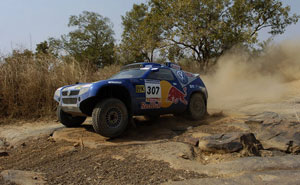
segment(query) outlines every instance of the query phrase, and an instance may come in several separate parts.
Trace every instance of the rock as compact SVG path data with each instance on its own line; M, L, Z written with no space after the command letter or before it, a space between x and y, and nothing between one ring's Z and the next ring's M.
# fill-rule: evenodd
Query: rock
M22 142L26 141L26 139L32 137L34 138L38 138L44 135L48 135L56 130L60 129L65 127L61 124L57 124L49 123L50 124L40 123L35 122L33 123L26 123L21 125L15 124L17 125L11 124L13 125L6 125L0 128L0 136L5 139L6 140L4 140L7 145L14 146L14 148L19 147Z
M287 154L285 153L280 151L272 150L260 150L261 156L264 157L280 156L284 156Z
M0 148L0 157L4 157L9 155L5 150L1 150Z
M243 134L244 133L234 132L233 133L217 134L209 136L203 137L199 140L199 145L198 145L201 150L204 151L216 153L228 153L237 152L243 149L243 146L241 142L240 143L240 138Z
M243 154L246 156L260 156L260 154L259 150L263 149L262 145L255 137L253 133L232 132L232 133L217 134L209 136L202 137L199 141L198 147L199 145L200 150L208 152L217 153L229 153L238 152L242 150L243 150Z
M184 159L188 159L187 160L191 158L186 154L182 153L179 153L178 156Z
M255 137L253 133L247 133L249 134L245 134L240 137L240 140L243 146L243 154L247 156L261 156L260 151L262 149L263 149L262 145Z
M191 136L183 136L185 137L180 137L176 140L182 142L189 144L193 146L198 146L199 142L199 139Z
M190 146L184 143L174 142L166 142L164 143L148 144L143 146L143 148L139 149L138 153L140 157L146 157L152 160L160 160L169 163L171 168L197 172L197 173L205 175L212 177L225 177L240 175L244 173L250 173L271 171L278 170L300 170L300 155L291 155L268 157L244 157L233 160L216 163L206 164L205 165L195 161L183 159L183 158L177 155L181 153L185 154L189 156L193 156L193 152Z
M246 123L255 122L260 123L262 123L266 120L270 120L268 121L272 120L276 121L281 120L281 116L278 114L274 112L265 112L255 115L249 117L246 121Z
M246 123L253 126L253 122L256 127L252 127L252 131L255 135L258 140L262 143L264 149L270 150L274 151L275 150L287 153L300 154L300 124L286 115L284 116L278 114L273 112L264 112L247 118Z
M207 185L224 184L270 184L274 185L291 184L299 184L300 180L300 170L276 170L278 171L263 172L249 173L237 176L229 177L210 178L192 179L181 181L175 182L169 182L163 184L165 185L196 185L203 184Z
M4 180L10 182L10 183L14 183L20 185L41 185L46 184L46 180L43 173L39 173L27 171L13 170L4 170L6 171L2 171L0 175L2 176Z
M47 140L47 141L54 142L55 142L55 141L52 136L49 136Z
M300 151L300 124L296 124L288 121L289 120L283 120L285 121L271 123L267 124L262 124L260 128L256 131L256 136L258 140L260 140L263 145L264 148L267 149L283 151L283 152L290 153L298 154Z
M203 137L211 136L211 134L207 133L199 132L195 132L193 133L192 133L191 137L201 139Z

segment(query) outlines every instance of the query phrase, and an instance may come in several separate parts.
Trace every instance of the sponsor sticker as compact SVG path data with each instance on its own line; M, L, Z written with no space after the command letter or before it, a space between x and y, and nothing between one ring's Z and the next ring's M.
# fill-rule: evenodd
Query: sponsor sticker
M136 93L145 93L145 86L143 85L136 85Z
M161 108L161 103L159 102L152 102L146 103L148 102L142 102L141 105L141 109L157 109Z
M180 90L173 86L172 86L170 90L169 89L168 99L166 100L173 102L174 104L178 104L176 103L180 102L186 105L188 104L187 100L185 98L187 95L187 90L186 86L184 89L184 93L180 91Z
M176 73L178 78L182 84L187 84L188 82L188 78L184 72L182 71L177 71Z
M122 82L120 81L108 81L108 84L122 84Z

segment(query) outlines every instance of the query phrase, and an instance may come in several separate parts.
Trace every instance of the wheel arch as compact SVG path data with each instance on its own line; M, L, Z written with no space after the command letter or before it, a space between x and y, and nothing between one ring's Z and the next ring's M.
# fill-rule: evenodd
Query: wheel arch
M91 116L94 108L96 105L98 103L104 99L109 98L116 98L120 100L124 103L127 108L129 113L132 111L132 103L130 93L128 89L122 85L110 84L111 85L107 85L103 86L97 91L96 96L91 97L81 102L80 106L80 110L85 114L89 116Z
M207 107L207 97L203 91L199 90L197 90L193 91L190 95L188 103L189 101L190 103L190 100L193 95L199 93L197 94L201 94L205 102L205 106Z

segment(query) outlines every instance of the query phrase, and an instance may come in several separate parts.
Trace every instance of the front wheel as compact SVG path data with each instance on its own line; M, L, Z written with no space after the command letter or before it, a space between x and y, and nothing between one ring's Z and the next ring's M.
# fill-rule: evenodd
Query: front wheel
M93 127L95 131L96 132L103 136L112 138L115 137L119 136L123 133L126 128L128 124L128 112L126 107L124 103L118 99L112 98L108 99L106 99L97 104L93 111L92 116L92 121Z
M191 98L188 106L187 115L191 120L200 120L204 118L207 112L207 110L204 98L203 98L202 94L198 93L194 94L193 94Z
M60 122L67 127L77 127L81 125L86 119L86 117L80 116L72 116L72 115L65 112L60 108L62 107L58 107L57 110L57 115Z

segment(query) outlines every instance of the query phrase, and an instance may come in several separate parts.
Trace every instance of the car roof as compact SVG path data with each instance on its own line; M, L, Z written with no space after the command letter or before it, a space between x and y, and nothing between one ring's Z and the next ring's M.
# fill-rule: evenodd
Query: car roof
M139 68L143 68L147 67L152 68L173 68L179 70L181 70L180 66L170 62L167 62L165 65L157 63L143 62L139 62L141 63L136 63L130 64L123 66L121 70L132 69L137 68L135 69Z

